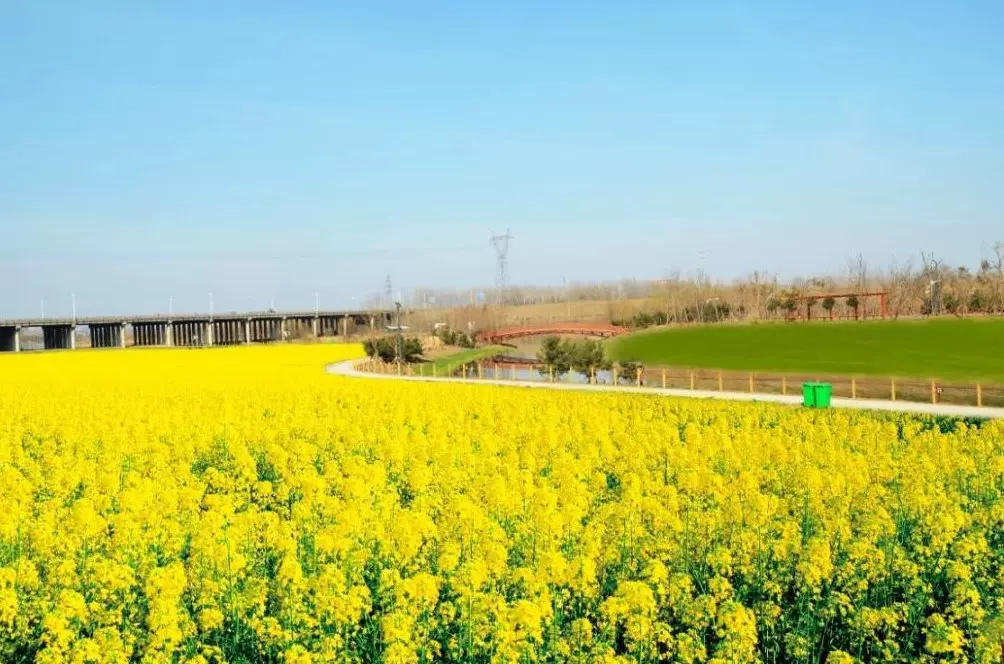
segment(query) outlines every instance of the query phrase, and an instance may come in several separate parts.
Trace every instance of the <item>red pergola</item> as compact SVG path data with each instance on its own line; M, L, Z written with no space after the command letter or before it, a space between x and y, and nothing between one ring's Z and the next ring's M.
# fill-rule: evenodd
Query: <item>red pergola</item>
M806 302L806 319L811 321L811 313L812 305L819 301L829 298L837 299L845 299L856 296L859 300L859 306L855 308L855 318L857 318L858 310L865 312L864 306L866 298L873 297L877 297L879 301L880 318L885 319L887 315L888 291L869 291L867 292L852 292L832 294L827 294L805 295L795 297L796 301L802 302ZM829 316L832 320L832 309Z

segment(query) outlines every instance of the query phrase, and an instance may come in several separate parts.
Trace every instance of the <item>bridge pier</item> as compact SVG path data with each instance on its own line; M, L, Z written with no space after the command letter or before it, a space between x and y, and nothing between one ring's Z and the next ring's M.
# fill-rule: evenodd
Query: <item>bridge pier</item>
M338 317L334 316L322 316L318 318L318 329L317 336L321 337L334 336L338 336Z
M172 335L175 346L192 347L205 345L206 325L205 321L174 321L172 329Z
M45 349L76 349L75 329L75 325L70 324L68 325L48 325L42 326L43 338L43 345Z
M229 330L226 329L226 325L227 321L221 320L210 321L209 326L211 329L214 342L218 345L229 345Z
M285 338L303 338L309 336L317 337L318 320L313 317L294 316L285 319Z
M223 320L216 320L212 322L213 342L217 345L234 345L246 343L246 321L234 319L225 319Z
M9 327L0 327L0 352L20 352L21 348L21 328L17 326L11 326Z
M91 340L91 347L96 348L125 347L125 323L103 323L89 325Z
M133 324L133 346L171 346L171 324L166 322L142 322Z
M284 325L284 319L280 318L253 318L249 320L251 342L269 342L276 341L282 338Z

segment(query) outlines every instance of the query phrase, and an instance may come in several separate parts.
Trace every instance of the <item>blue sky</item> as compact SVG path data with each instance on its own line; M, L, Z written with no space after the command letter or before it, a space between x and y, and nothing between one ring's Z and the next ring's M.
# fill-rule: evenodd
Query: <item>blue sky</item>
M218 310L269 306L310 308L318 291L323 306L344 306L380 289L386 272L399 287L489 285L495 276L489 231L512 228L510 273L516 284L661 276L672 270L704 269L726 280L756 268L791 276L837 270L857 251L879 266L932 250L951 262L975 265L1004 231L1004 3L998 2L310 2L61 2L0 0L0 316L36 314L44 297L48 313L66 313L74 291L82 313L162 311L173 296L175 310L204 310L211 290Z

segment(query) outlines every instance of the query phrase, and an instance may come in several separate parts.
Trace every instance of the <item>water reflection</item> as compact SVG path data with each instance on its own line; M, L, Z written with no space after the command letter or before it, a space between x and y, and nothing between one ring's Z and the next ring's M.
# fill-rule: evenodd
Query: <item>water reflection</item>
M482 378L543 382L550 381L550 376L546 368L541 373L534 365L545 337L516 338L505 345L509 347L497 356L482 360ZM555 382L586 384L590 382L590 376L571 370L566 373L554 376ZM595 383L608 385L613 384L613 372L609 370L597 370L595 374ZM467 378L477 378L477 365L472 365L467 368ZM580 340L587 337L576 335L558 335L565 339ZM635 380L627 380L622 376L618 376L618 383L623 384L634 384ZM463 368L459 368L456 373L463 374Z

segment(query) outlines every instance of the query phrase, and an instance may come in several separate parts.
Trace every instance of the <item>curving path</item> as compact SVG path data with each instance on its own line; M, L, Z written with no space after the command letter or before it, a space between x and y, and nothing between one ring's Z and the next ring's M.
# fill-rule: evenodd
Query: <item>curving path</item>
M354 365L360 360L350 360L329 365L325 368L329 374L372 379L431 382L452 382L546 389L648 394L682 398L699 398L753 402L762 402L795 405L801 405L801 396L750 393L742 392L724 392L697 390L627 386L597 385L570 383L480 379L466 379L458 377L443 377L403 376L371 373L358 370ZM880 400L832 398L832 407L862 410L888 411L965 418L980 418L989 419L1004 418L1004 408L961 406L945 404L929 404L914 402Z

